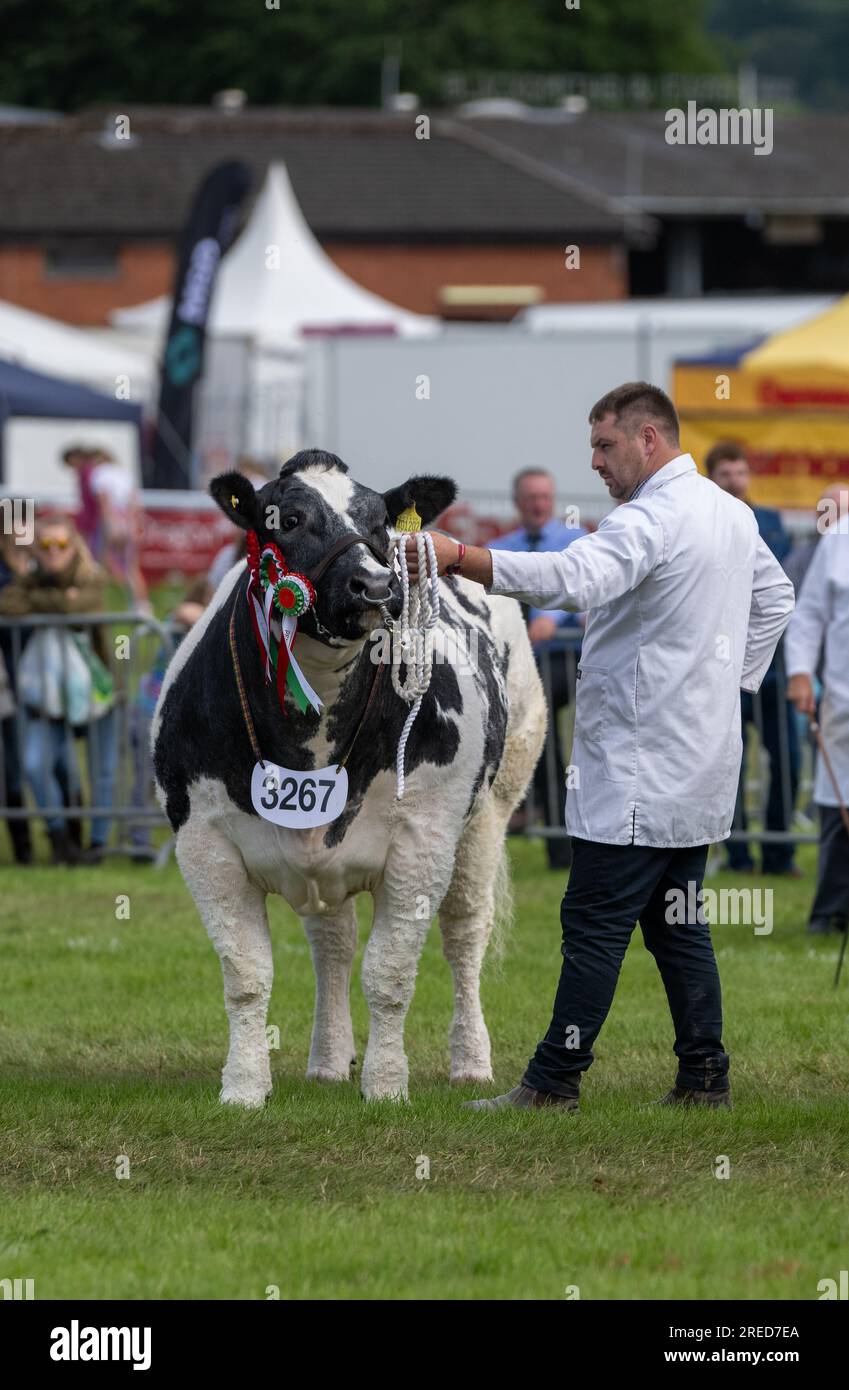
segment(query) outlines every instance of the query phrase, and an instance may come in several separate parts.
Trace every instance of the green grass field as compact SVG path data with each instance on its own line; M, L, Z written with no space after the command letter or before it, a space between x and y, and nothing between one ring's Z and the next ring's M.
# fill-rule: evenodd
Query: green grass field
M775 930L767 937L740 925L716 928L736 1104L733 1113L680 1112L652 1106L675 1077L670 1020L654 965L636 933L577 1117L559 1111L481 1115L459 1109L470 1090L449 1090L447 1077L450 982L435 925L428 939L406 1033L411 1067L411 1103L365 1105L355 1085L319 1086L304 1081L313 997L312 967L302 928L278 900L271 907L276 977L269 1022L280 1029L273 1096L262 1114L220 1108L216 1097L227 1036L218 963L173 862L162 872L116 860L95 869L0 869L0 1277L35 1278L36 1298L266 1298L274 1285L282 1298L563 1299L574 1285L583 1299L817 1299L817 1283L846 1267L849 1244L849 1122L846 1031L849 979L834 993L835 939L812 939L803 932L812 881L754 880L775 890ZM548 1018L559 966L560 877L546 872L541 844L513 842L517 922L502 962L485 968L484 997L500 1089L515 1084ZM360 1056L368 1020L357 977L352 993ZM116 919L116 896L129 895L130 920ZM714 1176L720 1155L730 1160L730 1178ZM365 940L367 900L362 901L361 944ZM130 1177L115 1177L124 1154Z

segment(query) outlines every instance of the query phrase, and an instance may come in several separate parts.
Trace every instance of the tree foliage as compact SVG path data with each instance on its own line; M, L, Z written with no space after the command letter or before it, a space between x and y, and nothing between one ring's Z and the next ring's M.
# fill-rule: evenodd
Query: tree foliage
M119 6L103 0L53 0L46 6L27 0L1 0L3 39L0 49L0 102L72 111L96 102L207 103L215 92L228 87L244 88L251 104L379 104L383 57L401 47L401 86L437 103L447 71L613 72L618 74L715 71L722 66L716 39L705 36L704 0L583 0L579 9L567 8L566 0L334 0L276 0L123 0Z
M761 72L792 79L798 101L805 106L845 109L849 106L849 86L845 77L849 66L849 5L846 0L712 0L709 14L710 26L729 62L751 62Z

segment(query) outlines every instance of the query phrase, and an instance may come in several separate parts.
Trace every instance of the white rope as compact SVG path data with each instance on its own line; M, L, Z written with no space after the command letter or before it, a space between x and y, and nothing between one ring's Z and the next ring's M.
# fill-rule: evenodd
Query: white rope
M402 799L405 788L405 751L409 735L431 681L433 661L433 640L440 609L438 568L432 537L425 532L404 533L399 542L398 555L402 593L402 609L398 624L400 635L392 644L392 683L397 694L411 707L399 740L396 763L397 788L396 799ZM410 534L415 538L418 560L418 590L411 593L406 553L406 542ZM401 679L400 666L403 659L406 674Z

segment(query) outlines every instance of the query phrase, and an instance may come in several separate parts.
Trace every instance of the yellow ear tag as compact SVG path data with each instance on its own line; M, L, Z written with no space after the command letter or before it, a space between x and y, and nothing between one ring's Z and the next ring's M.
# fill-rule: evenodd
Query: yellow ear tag
M239 505L239 499L236 495L231 495L230 501L232 509L237 509Z
M401 532L416 532L421 530L422 520L416 509L414 501L410 507L400 513L396 521L395 529Z

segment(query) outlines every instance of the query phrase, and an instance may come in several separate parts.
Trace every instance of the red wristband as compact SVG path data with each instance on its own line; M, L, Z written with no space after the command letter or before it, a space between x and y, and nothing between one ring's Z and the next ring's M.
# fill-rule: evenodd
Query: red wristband
M459 553L456 561L446 567L445 574L458 574L465 555L466 547L464 543L458 541Z

